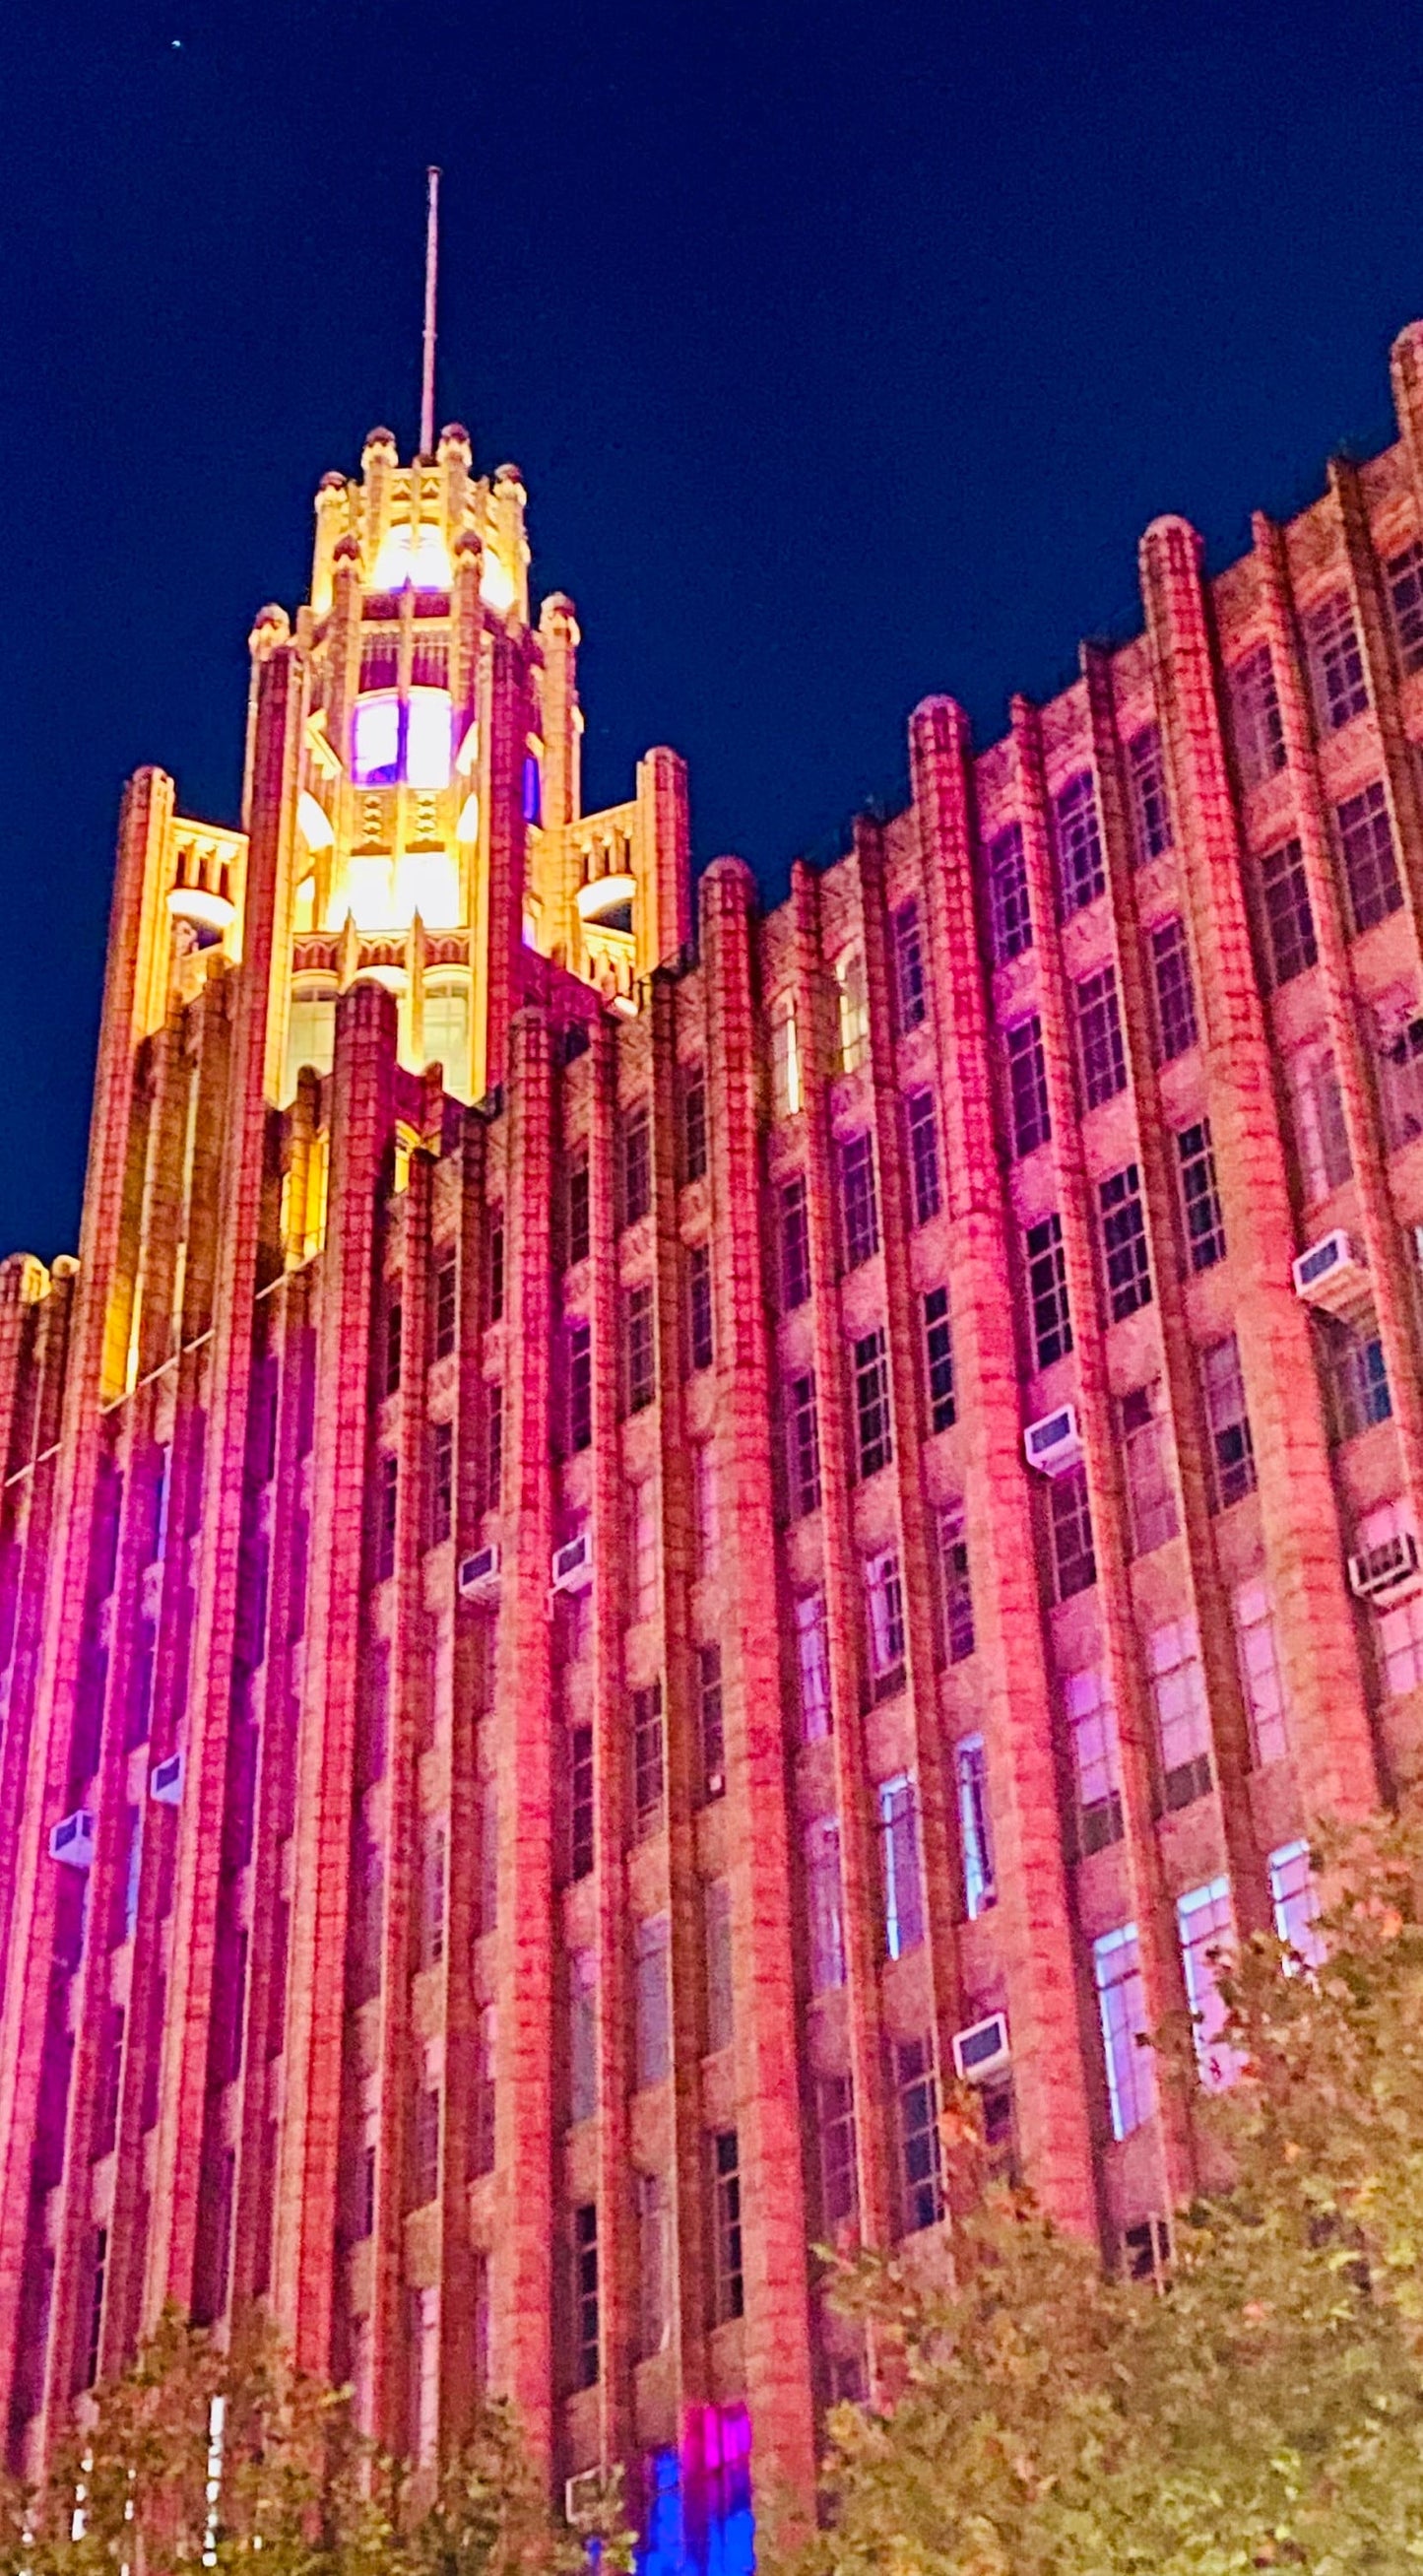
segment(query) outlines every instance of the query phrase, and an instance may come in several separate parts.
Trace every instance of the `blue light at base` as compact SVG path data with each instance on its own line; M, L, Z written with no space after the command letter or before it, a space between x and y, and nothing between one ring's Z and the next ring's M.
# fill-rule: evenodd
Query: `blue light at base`
M636 2556L637 2576L753 2576L755 2565L754 2526L750 2467L751 2431L749 2415L743 2406L704 2407L689 2411L680 2452L669 2447L648 2456L645 2472L645 2536Z

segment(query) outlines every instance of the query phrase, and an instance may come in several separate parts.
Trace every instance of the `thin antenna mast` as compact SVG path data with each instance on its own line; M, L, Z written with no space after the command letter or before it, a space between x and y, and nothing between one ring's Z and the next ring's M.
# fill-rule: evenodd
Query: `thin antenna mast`
M427 215L421 411L420 452L423 458L432 455L434 448L434 421L437 271L438 265L438 196L441 170L432 164L427 170Z

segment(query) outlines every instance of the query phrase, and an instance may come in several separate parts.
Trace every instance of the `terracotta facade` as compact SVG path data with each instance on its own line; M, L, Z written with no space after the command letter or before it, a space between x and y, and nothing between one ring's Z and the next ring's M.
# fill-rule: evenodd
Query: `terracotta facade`
M955 702L928 698L910 720L911 800L767 914L739 860L706 870L693 922L683 764L652 750L625 805L582 813L576 615L560 596L531 619L520 477L476 478L462 430L402 469L388 432L320 490L311 603L255 625L242 830L183 820L162 772L140 771L124 802L79 1259L0 1266L0 2066L0 2350L11 2457L26 2468L171 2298L221 2326L236 2301L267 2300L304 2363L353 2383L363 2424L426 2462L458 2439L480 2385L511 2392L553 2479L621 2459L686 2538L745 2487L807 2503L823 2405L874 2380L875 2358L821 2308L814 2244L921 2236L943 2215L936 2114L959 2054L983 2089L991 2137L1061 2219L1140 2267L1198 2162L1190 2113L1161 2111L1134 2031L1192 2003L1210 2060L1210 1943L1269 1921L1308 1943L1310 1824L1393 1793L1423 1745L1423 811L1423 325L1393 356L1401 438L1210 581L1190 527L1161 519L1141 542L1144 630L977 753Z

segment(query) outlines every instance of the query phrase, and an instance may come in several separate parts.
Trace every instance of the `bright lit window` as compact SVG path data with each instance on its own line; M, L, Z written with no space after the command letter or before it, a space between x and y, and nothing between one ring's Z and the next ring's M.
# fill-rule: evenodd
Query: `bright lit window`
M1149 2045L1145 1997L1135 1923L1129 1923L1098 1938L1093 1944L1093 1959L1106 2067L1113 2138L1120 2140L1141 2125L1155 2109L1154 2061Z
M1324 1957L1324 1940L1315 1926L1321 1903L1312 1868L1309 1847L1305 1839L1294 1839L1270 1852L1268 1864L1274 1922L1278 1938L1288 1945L1307 1966L1317 1967Z
M354 783L360 787L397 783L400 764L400 704L395 691L381 691L358 698L354 712L352 763Z
M486 549L483 556L481 573L480 594L482 601L502 616L515 605L516 586L512 576L500 558Z
M409 786L427 791L445 787L449 782L452 763L452 709L450 693L444 689L415 687L410 692L406 721L405 775Z
M450 560L437 527L423 522L415 533L413 546L411 526L402 522L388 529L380 548L370 582L372 590L388 592L402 588L408 583L420 590L447 591L451 586Z
M1227 2016L1218 1988L1218 1972L1234 1945L1235 1933L1228 1878L1224 1874L1180 1897L1176 1910L1185 1984L1193 2021L1193 2036L1202 2082L1208 2090L1222 2090L1234 2082L1241 2070L1238 2055L1221 2037Z

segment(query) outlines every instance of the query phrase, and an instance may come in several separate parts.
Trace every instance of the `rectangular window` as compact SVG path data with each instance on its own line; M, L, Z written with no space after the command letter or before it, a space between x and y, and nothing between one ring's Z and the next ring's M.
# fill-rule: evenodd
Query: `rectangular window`
M573 1952L568 1961L569 2064L570 2068L570 2121L575 2125L593 2116L597 2108L597 2007L596 1953L589 1948Z
M661 1683L657 1682L633 1692L633 1747L636 1829L639 1840L661 1829L663 1818L664 1782L664 1746Z
M1379 1054L1381 1104L1389 1149L1395 1150L1423 1134L1423 1016L1410 1016L1404 1026L1396 1030L1392 1023L1382 1031Z
M567 1326L567 1369L568 1445L570 1453L580 1453L591 1445L592 1421L591 1326L586 1320L574 1320Z
M1049 1481L1049 1502L1056 1597L1060 1603L1096 1583L1096 1565L1085 1467L1080 1462Z
M1152 1285L1138 1166L1133 1162L1100 1183L1098 1192L1104 1267L1111 1320L1120 1322L1152 1300Z
M818 1590L798 1596L794 1612L802 1742L822 1740L831 1729L831 1697L825 1598Z
M1276 990L1316 964L1317 945L1302 851L1298 841L1290 840L1260 860L1258 878L1267 975L1270 986Z
M1160 1061L1173 1062L1197 1043L1198 1027L1188 945L1184 921L1177 915L1150 929L1150 946Z
M706 1083L702 1068L694 1067L684 1075L682 1103L683 1180L689 1184L706 1177L708 1156Z
M773 1113L777 1118L796 1114L804 1103L794 998L785 993L772 1005L770 1017L771 1054L771 1084Z
M570 1881L576 1882L591 1873L594 1865L595 1841L595 1797L593 1731L591 1725L578 1725L569 1731L570 1829Z
M1003 966L1033 945L1033 931L1029 900L1024 842L1020 824L1011 823L993 837L987 846L986 861L991 955L995 965Z
M726 1762L721 1656L719 1643L708 1643L698 1648L699 1728L703 1794L709 1800L723 1795L725 1790Z
M1385 1688L1390 1696L1400 1695L1423 1682L1423 1593L1414 1593L1374 1613L1373 1623ZM1358 1528L1354 1545L1361 1552L1393 1544L1393 1554L1403 1559L1405 1544L1414 1537L1412 1514L1406 1503L1394 1500L1366 1514Z
M1120 1425L1133 1557L1149 1554L1175 1537L1179 1526L1176 1501L1167 1458L1167 1427L1159 1412L1159 1387L1155 1383L1132 1390L1120 1400Z
M1403 897L1384 782L1376 780L1335 808L1335 822L1343 863L1355 936L1401 908Z
M1335 1319L1320 1318L1332 1398L1333 1426L1336 1438L1345 1441L1390 1418L1392 1403L1380 1337L1376 1330L1355 1330Z
M707 2052L714 2055L730 2045L733 2036L734 2018L730 1894L729 1883L724 1877L702 1882L702 1894Z
M1265 1582L1258 1577L1236 1588L1232 1603L1238 1659L1255 1764L1261 1767L1287 1758L1289 1741L1284 1689L1280 1671L1273 1609Z
M986 1756L983 1736L976 1733L960 1739L953 1752L966 1916L973 1921L995 1903L996 1894L988 1802Z
M1060 1216L1055 1212L1027 1231L1026 1250L1035 1368L1043 1370L1072 1351L1073 1337L1068 1300L1065 1259Z
M696 1549L696 1574L703 1579L715 1569L719 1540L719 1521L717 1487L712 1439L708 1438L694 1445L692 1451L693 1502Z
M659 2173L638 2172L636 2179L639 2289L639 2357L649 2359L667 2347L671 2317L670 2280L672 2244L671 2216L665 2180Z
M846 1266L852 1270L877 1252L879 1241L877 1197L872 1141L867 1130L845 1140L840 1147L841 1200Z
M1317 716L1321 731L1333 732L1366 710L1369 702L1360 645L1347 592L1341 588L1306 616L1304 624Z
M1313 1203L1329 1195L1352 1175L1352 1161L1334 1055L1326 1048L1308 1047L1287 1058L1286 1070L1293 1104L1295 1137L1307 1202Z
M637 1921L635 1928L635 1962L634 2007L636 2084L641 2089L663 2082L671 2067L670 1991L670 1917L662 1914Z
M501 1506L503 1455L503 1386L498 1380L486 1383L485 1493L484 1502L486 1511L497 1512Z
M840 1987L845 1983L845 1962L839 1826L835 1817L821 1817L806 1825L804 1839L809 1947L810 1989L815 1996Z
M1066 919L1105 892L1105 871L1093 775L1088 769L1073 775L1052 801L1061 916Z
M870 1671L876 1697L886 1696L901 1685L904 1675L905 1629L902 1583L898 1553L894 1550L883 1551L864 1561L864 1582Z
M926 1011L926 980L918 901L911 897L898 907L893 916L893 942L898 1026L902 1035L923 1023Z
M1400 662L1405 675L1423 667L1423 543L1415 539L1397 555L1389 559L1385 568Z
M1233 740L1242 783L1247 792L1284 768L1286 758L1281 717L1269 645L1262 641L1233 666L1227 675Z
M1203 1118L1177 1134L1176 1143L1187 1253L1191 1269L1198 1273L1224 1259L1227 1250L1209 1119Z
M821 1478L815 1375L809 1370L791 1380L787 1389L786 1431L788 1491L791 1516L798 1519L820 1508Z
M628 1413L633 1413L646 1408L653 1402L655 1390L655 1367L653 1289L650 1281L626 1291L624 1298L624 1340Z
M501 1211L492 1211L487 1237L486 1278L486 1321L491 1325L503 1319L505 1308L505 1230Z
M1050 1139L1051 1125L1040 1017L1035 1013L1008 1028L1005 1039L1008 1070L1010 1126L1014 1156L1020 1159Z
M395 1452L382 1452L377 1463L375 1558L374 1574L377 1581L389 1580L395 1573L398 1499L398 1460Z
M738 2141L736 2129L715 2132L712 2142L712 2161L714 2200L715 2322L724 2323L743 2316L744 2292Z
M854 1341L853 1358L859 1470L860 1478L867 1479L889 1463L893 1451L886 1337L882 1326Z
M839 1042L839 1068L843 1073L858 1069L867 1056L869 1036L869 1015L864 956L860 948L854 945L835 960L834 973L838 990Z
M420 1849L420 1900L417 1927L417 1964L421 1971L443 1962L445 1948L446 1834L444 1818L427 1816L421 1820Z
M471 2111L470 2158L471 2172L476 2176L494 2171L496 2144L495 2112L496 2103L497 2007L491 2004L482 2007L478 2017L476 2066Z
M426 2207L437 2198L439 2188L440 2094L437 2087L427 2084L417 2093L411 2143L411 2206Z
M1267 1861L1276 1935L1307 1968L1321 1965L1325 1954L1325 1943L1316 1927L1321 1905L1308 1844L1304 1839L1294 1839L1272 1850Z
M651 1204L651 1131L649 1110L644 1104L628 1112L623 1131L622 1172L623 1176L623 1223L629 1227L647 1215Z
M1226 1509L1254 1490L1256 1481L1253 1446L1235 1336L1230 1337L1204 1351L1201 1356L1202 1384L1213 1455L1216 1509Z
M399 1299L392 1299L386 1309L383 1378L383 1394L387 1399L397 1393L400 1385L403 1331L403 1309Z
M436 1259L434 1282L434 1320L433 1357L438 1360L448 1356L455 1348L457 1333L458 1264L456 1250L452 1247L439 1252Z
M956 1418L956 1407L953 1350L948 1290L942 1285L926 1293L922 1301L925 1358L931 1430L936 1433L952 1427Z
M1126 1069L1115 968L1110 964L1076 983L1075 992L1078 1050L1084 1108L1090 1110L1113 1098L1126 1087Z
M578 2388L596 2387L599 2376L600 2321L597 2210L595 2202L578 2205L573 2215L574 2259L575 2373Z
M940 1169L934 1096L928 1088L922 1088L907 1094L905 1113L914 1224L920 1227L938 1214L941 1203Z
M1120 2140L1139 2127L1155 2108L1154 2058L1148 2043L1144 1984L1141 1972L1136 1924L1130 1922L1093 1942L1093 1962L1103 2041L1113 2137Z
M656 1616L658 1605L658 1581L660 1562L657 1482L650 1474L632 1488L632 1525L630 1623L635 1625Z
M852 2077L847 2073L822 2076L816 2086L822 2217L827 2233L854 2223L858 2213L857 2150Z
M1236 1941L1228 1877L1222 1875L1178 1898L1176 1910L1178 1931L1187 1996L1193 2024L1193 2038L1202 2082L1208 2090L1223 2090L1236 2080L1241 2067L1237 2054L1222 2037L1227 2015L1219 1990L1218 1975Z
M885 1939L889 1958L898 1959L924 1939L924 1915L915 1782L909 1774L900 1774L879 1784L877 1796L885 1911Z
M946 1648L951 1665L967 1660L975 1650L975 1635L964 1509L956 1502L939 1511L937 1522L938 1553Z
M1178 1811L1209 1791L1212 1785L1210 1716L1196 1620L1182 1617L1159 1624L1147 1638L1147 1658L1163 1784L1163 1801L1167 1811Z
M803 1174L798 1174L781 1186L779 1197L782 1306L785 1312L793 1311L809 1299L811 1287L810 1250L806 1182Z
M1118 1740L1115 1713L1107 1695L1105 1673L1094 1666L1064 1678L1063 1701L1072 1758L1079 1850L1087 1856L1121 1839L1123 1823Z
M900 2154L903 2233L912 2234L937 2223L943 2216L938 2086L931 2039L926 2037L898 2043L894 2049L897 2123Z
M713 1324L711 1254L709 1246L704 1244L690 1248L687 1257L688 1327L690 1367L694 1373L710 1368L713 1361Z
M589 1162L585 1151L570 1164L567 1183L567 1256L571 1267L589 1258L591 1238L591 1211Z
M431 1434L431 1544L437 1546L450 1538L453 1524L454 1474L454 1424L448 1420L433 1424Z
M1137 733L1127 745L1127 765L1131 802L1134 848L1138 866L1169 851L1174 843L1166 781L1162 742L1159 727L1153 722Z

